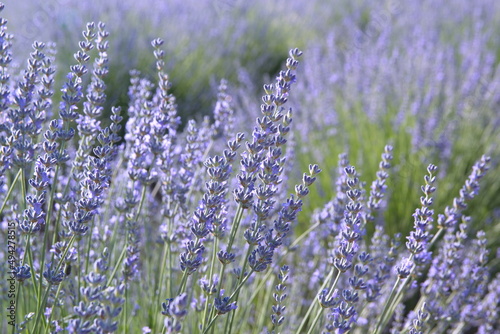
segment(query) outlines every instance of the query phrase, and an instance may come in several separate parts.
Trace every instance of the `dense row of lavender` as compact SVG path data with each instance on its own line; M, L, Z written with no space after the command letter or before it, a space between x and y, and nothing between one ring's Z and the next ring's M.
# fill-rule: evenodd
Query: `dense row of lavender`
M304 126L290 109L288 98L297 94L302 79L298 73L302 52L293 48L273 83L264 86L259 115L250 129L234 111L226 80L221 80L212 119L191 120L182 128L165 61L164 42L158 38L151 42L157 76L151 81L136 71L131 71L128 108L105 110L110 58L107 27L101 23L88 23L62 87L55 86L55 46L35 41L25 69L19 71L11 65L13 37L8 33L6 20L0 19L0 172L1 262L1 316L9 305L15 305L2 320L2 333L334 333L359 332L460 333L471 329L485 334L500 331L497 314L500 279L490 264L485 231L474 232L466 210L483 186L481 182L491 165L490 157L484 156L471 167L465 183L443 210L435 209L435 197L440 191L440 167L430 164L416 174L423 182L419 206L413 212L414 228L408 236L388 234L383 214L391 202L398 200L389 184L398 147L384 145L376 174L360 176L364 166L352 167L346 154L340 154L333 199L311 217L298 216L310 191L324 174L317 165L309 165L301 179L295 180L296 156L293 133ZM305 231L297 234L297 219L306 223ZM290 195L288 185L298 182ZM369 241L367 229L376 230ZM366 187L370 176L376 179ZM53 97L58 89L62 98Z
M149 40L160 34L170 41L164 47L167 56L165 62L171 76L172 91L176 96L181 111L180 115L185 122L194 113L209 115L213 97L219 77L225 77L236 83L238 68L242 66L251 70L253 79L260 80L263 74L276 73L285 59L281 53L283 49L288 49L289 45L306 46L302 42L312 25L298 16L313 17L320 4L311 7L301 1L276 0L271 3L264 1L250 3L242 0L221 0L209 1L187 0L151 0L143 1L127 0L89 1L69 0L34 0L14 2L5 10L5 17L11 20L10 29L16 36L17 41L12 50L22 61L33 40L58 41L58 54L66 55L57 59L59 66L71 66L71 55L74 51L70 43L79 38L81 29L88 21L107 21L110 34L110 51L115 55L109 64L111 72L107 80L109 88L107 106L117 103L127 105L126 92L129 68L137 68L146 75L154 75L151 64L155 61L149 50ZM306 23L309 29L296 29ZM122 50L135 50L126 53Z
M372 152L381 150L389 142L397 148L394 154L394 177L389 181L394 187L394 196L416 199L404 202L390 201L387 220L394 225L404 222L409 229L411 222L407 213L417 204L418 173L430 163L439 165L438 175L444 184L443 191L435 197L437 207L444 208L459 189L458 181L464 177L480 154L486 152L493 157L499 157L500 125L500 54L499 23L500 4L496 1L476 1L473 6L469 1L454 0L445 2L427 1L391 1L380 4L365 2L326 30L324 40L311 43L307 49L307 57L299 74L302 78L292 101L299 109L301 151L322 165L325 170L334 170L336 155L347 151L353 163L363 165L363 173L376 173L377 163ZM479 201L486 211L477 210L477 230L488 220L493 228L498 219L498 213L500 184L495 176L500 172L498 159L494 158L493 172L488 178L484 194ZM327 187L333 179L324 186L327 197L335 195ZM324 142L327 137L330 145L317 145Z

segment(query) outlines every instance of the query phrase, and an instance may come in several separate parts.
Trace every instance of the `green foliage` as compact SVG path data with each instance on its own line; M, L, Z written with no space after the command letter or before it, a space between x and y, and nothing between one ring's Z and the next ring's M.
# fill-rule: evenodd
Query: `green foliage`
M298 160L303 169L312 161L321 165L324 172L312 192L304 216L308 217L314 210L335 197L335 181L338 176L337 167L339 153L347 153L351 164L359 167L362 181L366 182L365 188L368 197L370 184L375 178L381 154L386 144L394 145L393 157L393 166L388 181L388 205L384 217L389 236L399 232L406 236L413 227L412 213L419 204L422 180L427 165L431 163L437 165L443 171L438 171L437 188L435 199L436 213L443 213L444 208L452 203L470 172L473 164L484 152L493 156L500 157L500 147L491 147L491 142L500 142L500 132L493 123L481 124L465 118L458 120L457 136L454 142L452 156L444 161L439 153L430 149L422 149L415 152L411 144L412 138L409 131L416 121L415 117L408 116L399 128L394 129L390 122L396 117L396 110L388 110L382 122L371 121L361 107L347 110L341 107L339 102L337 109L339 120L338 131L332 135L325 130L316 132L305 140L299 140ZM500 237L500 223L497 210L500 206L500 165L493 166L485 178L484 185L479 194L471 203L466 214L473 217L472 225L474 230L484 229ZM499 237L488 238L492 249L500 245ZM483 110L485 114L494 115L494 110ZM303 224L297 228L303 232L308 224ZM368 228L369 234L374 228Z

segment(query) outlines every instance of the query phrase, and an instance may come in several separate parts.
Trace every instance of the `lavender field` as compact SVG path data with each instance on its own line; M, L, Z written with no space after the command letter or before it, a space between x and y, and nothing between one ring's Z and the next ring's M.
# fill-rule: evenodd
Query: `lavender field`
M430 333L500 333L500 2L493 0L456 0L314 1L172 0L122 1L34 0L0 3L0 262L0 334L96 333L151 334L178 333L292 333Z

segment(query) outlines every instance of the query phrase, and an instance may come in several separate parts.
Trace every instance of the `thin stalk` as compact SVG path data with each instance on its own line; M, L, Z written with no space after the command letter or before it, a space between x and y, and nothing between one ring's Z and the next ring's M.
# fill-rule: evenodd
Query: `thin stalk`
M123 154L121 154L119 159L116 165L112 175L111 180L116 180L118 174L121 170L121 166L122 166L124 161ZM111 182L110 186L109 187L108 194L110 195L114 192L115 188L116 182ZM108 196L107 199L107 203L106 207L109 207L113 199L112 196ZM106 210L106 212L104 221L108 221L109 219L110 210Z
M115 266L114 267L113 271L110 276L106 284L106 286L109 286L115 275L120 265L119 265L123 260L125 256L126 252L126 248L125 246L122 250L122 251Z
M395 289L400 280L399 276L394 286L389 297L384 306L383 312L382 312L374 334L378 334L380 330L384 329L388 320L389 320L392 315L397 303L395 305L391 305L393 300L399 301L404 290L411 280L410 278L416 266L413 266L407 279L403 283L399 290L394 298ZM430 249L437 241L445 229L440 227L439 229L427 246L427 249ZM413 254L410 254L409 260L413 259ZM420 305L421 298L419 302Z
M199 175L201 170L201 166L198 166L194 174L191 184L187 193L186 198L190 198L192 193L194 189L194 185ZM171 269L172 271L171 262L171 250L166 251L167 245L170 249L170 245L165 244L165 246L163 254L168 255L169 261L168 269L169 277L171 277ZM207 158L210 151L213 145L214 141L212 139L207 146L203 155L202 160L203 161ZM187 277L186 272L184 272L178 294L182 293L184 286L187 281ZM152 194L153 198L159 191L161 186L160 182L158 182L153 190ZM162 267L161 272L162 277L160 279L161 283L160 286L160 290L163 281L165 257L162 257ZM168 284L168 290L171 295L172 293L172 288L170 280ZM176 203L174 210L174 215L177 211L180 203ZM156 317L154 323L154 327L156 327ZM169 219L169 225L171 225L171 219ZM158 297L159 295L162 293L158 293ZM157 306L154 307L157 309ZM171 231L171 229L168 230Z
M193 300L193 298L195 290L196 289L192 288L186 293L188 298L187 300ZM197 271L195 271L192 275L192 282L197 282L199 281L199 277L200 273Z
M227 252L229 253L231 252L233 243L242 218L243 213L243 209L241 205L238 205L238 207L235 216L234 216L231 228L230 235L227 247ZM222 264L219 276L219 285L218 290L220 291L222 284L224 274L225 264Z
M36 313L37 313L34 326L31 332L33 333L37 333L36 329L38 328L38 324L41 318L42 310L43 309L39 308ZM48 283L47 289L45 291L42 301L42 305L45 305L46 302L49 294L50 289L52 286L52 284Z
M168 273L167 288L167 292L168 290L171 297L173 294L172 275L172 260L173 262L172 255L172 251L170 245L167 250L168 254L167 256L168 258L167 275Z
M216 254L217 252L219 240L218 238L215 238L214 243L214 245L212 249L212 255L210 267L209 272L209 288L211 287L212 283L212 278L214 270ZM205 306L203 314L202 324L202 328L204 328L205 324L208 319L209 313L208 315L209 306L210 294L209 294L205 303ZM217 290L216 293L217 295Z
M236 234L236 233L239 228L240 223L242 218L244 209L243 208L241 204L239 204L231 227L230 236L228 243L227 250L228 253L231 252L234 241Z
M81 271L82 273L81 266L80 245L79 242L77 245L77 254L78 272L78 278L77 276L78 282L78 300L81 300L81 291L80 293L81 285ZM85 273L88 273L88 268L86 268ZM90 234L89 239L91 239L91 235ZM88 257L88 254L87 255ZM85 285L86 287L86 284Z
M249 304L248 302L247 306L252 303L255 298L256 298L263 287L268 281L271 274L273 273L272 270L270 270L268 271L269 275L266 272L266 276L262 279L257 287L252 294L249 299Z
M306 324L309 317L312 312L316 307L316 303L314 299L313 301L310 305L299 327L296 332L297 334L301 334L303 329ZM335 267L332 267L332 268L319 290L316 294L314 298L324 289L330 282L333 277L333 275L335 271Z
M10 187L9 188L3 203L0 209L0 214L2 214L3 210L4 210L12 192L14 188L22 173L22 170L23 169L19 170L14 179Z
M25 169L23 168L21 168L21 188L23 200L23 210L27 209L27 201L26 197L27 193L26 184L26 178Z
M252 269L251 270L238 285L235 290L230 296L229 301L233 301L234 297L238 294L241 288L246 282L254 272L256 270Z
M62 212L61 209L58 213L57 218L54 225L54 229L52 241L52 244L55 244L57 240L57 237L59 229L61 218ZM52 258L53 260L53 255Z
M54 173L53 182L50 190L47 207L47 211L45 219L45 230L43 242L42 252L41 263L40 267L43 268L45 263L45 252L47 245L49 237L51 217L52 213L53 202L55 194L56 186L57 188L56 182L59 170L59 165L56 165ZM53 245L56 241L58 229L55 226L54 230L54 234L52 240ZM40 295L43 288L41 281L39 287ZM56 219L56 225L59 221L59 219Z
M85 274L86 273L90 272L88 271L89 267L90 251L92 243L92 231L94 227L95 223L94 217L93 216L92 221L90 231L91 232L88 238L87 248L86 253L85 270ZM85 281L85 285L86 287L86 283Z
M416 266L413 266L408 277L403 283L403 284L399 290L395 299L397 300L401 299L400 296L404 290L404 289L408 284L410 280L410 278ZM427 249L431 249L434 244L438 241L441 235L444 231L446 229L442 228L439 228L439 229L427 246ZM386 307L388 307L387 302L385 306L383 312L387 311ZM380 320L381 322L382 318L379 318L379 322L376 326L380 325ZM414 257L412 253L409 258L410 260ZM393 305L392 307L393 311L395 309L395 305ZM394 291L391 291L391 295L392 295ZM392 315L392 312L389 312L390 315ZM386 319L387 322L390 319ZM398 280L399 282L399 277ZM377 329L378 331L378 326Z
M178 295L182 294L185 290L186 285L188 277L188 272L187 267L186 269L183 273L183 274L177 295ZM200 239L197 237L196 236L195 243L197 245Z
M163 287L163 281L165 273L165 268L166 266L168 276L167 285L167 291L171 298L173 294L171 280L172 282L172 264L171 251L170 236L167 235L168 241L164 240L163 250L161 260L161 264L160 277L156 279L157 284L155 288L156 298L154 309L153 320L153 333L157 332L156 331L157 325L157 315L160 302L160 296L162 295ZM173 226L172 217L169 217L167 221L168 226L167 229L167 233L172 233ZM166 205L169 210L171 207L171 200L168 196ZM174 216L177 212L178 204L173 213ZM168 258L168 266L166 264Z
M56 165L51 191L50 194L48 208L46 221L50 221L50 217L52 214L53 201L55 192L57 187L58 175L59 169L60 169L59 165ZM56 242L60 221L61 213L60 211L54 227L54 233L52 241L52 245ZM73 165L72 167L69 176L68 182L65 187L63 194L63 199L65 195L66 196L70 181L71 176L73 172ZM59 147L59 154L62 154L66 146L66 142L64 140ZM69 125L67 122L63 122L64 131L69 129ZM53 261L53 255L52 258Z
M252 305L253 301L261 292L261 290L266 283L267 283L269 276L266 275L260 282L256 289L253 289L253 292L247 303L245 303L244 307L242 310L243 313L241 317L243 319L247 319L247 315L250 310L250 308ZM240 323L235 332L237 333L241 333L242 329L243 323ZM267 271L272 273L272 270Z
M33 271L34 271L33 267L34 269L33 263L34 263L33 259L33 255L31 249L31 247L27 247L25 254L27 253L28 258L28 262ZM40 297L36 288L37 286L35 277L34 272L33 273L31 276L32 279L34 296L36 297L39 303ZM27 242L31 241L30 240L30 236L31 236L30 234L27 238ZM23 263L24 265L24 260Z
M45 307L46 302L52 285L49 281L43 297L41 300L41 303L37 310L37 313L35 323L33 328L32 333L37 333L36 329L41 318L42 311ZM55 271L57 273L60 269L63 262L69 250L75 240L75 235L73 235L70 240L61 257L61 260L59 261ZM43 275L39 278L42 279Z
M243 264L241 268L241 274L239 279L240 283L244 279L244 275L249 256L250 256L253 248L252 245L249 245L247 252L243 260ZM232 333L231 332L236 311L235 309L227 319L226 317L226 328L228 325L228 332L227 330L224 332L228 333ZM239 291L235 296L235 301L237 302L239 298ZM259 220L256 224L257 227L260 223L260 218ZM229 327L228 324L228 320L229 322Z
M432 239L429 243L427 247L427 249L430 249L439 238L444 231L444 228L439 228L439 229Z
M154 304L153 319L153 328L152 332L156 334L157 320L158 316L157 315L159 306L159 302L161 294L162 294L163 280L164 275L165 271L165 264L164 264L168 256L168 254L170 247L168 244L170 242L164 241L164 245L162 254L161 259L161 265L160 276L157 280L157 284L154 291L156 295L156 300Z
M186 285L189 274L188 276L187 272L187 268L186 271L183 272L183 277L182 275L181 283L178 290L177 295L179 295L183 293L185 289L185 285Z
M243 286L254 271L253 268L249 273L243 280L236 288L234 292L230 295L228 303L229 302L231 302L235 295L238 293L242 286ZM219 314L216 314L211 320L208 324L206 328L204 328L202 334L204 334L208 333L208 332L213 325L216 319L218 318Z
M312 323L309 327L307 334L312 334L314 329L322 314L324 309L322 306L319 311L317 313ZM339 271L338 270L337 275L332 285L328 294L327 298L330 298L332 295L335 287L338 282L340 277L341 271Z
M122 323L124 323L123 332L125 334L129 333L128 332L128 326L127 322L128 316L127 318L128 310L128 283L126 279L125 284L125 296L124 311L122 315L122 319L123 319Z
M232 248L233 243L238 229L243 215L243 211L244 211L243 207L239 204L231 226L230 236L229 239L227 248L227 252L230 253ZM222 263L219 274L219 284L217 290L221 292L224 277L226 264ZM216 309L212 308L212 312L209 312L211 316L215 310Z
M124 258L126 253L127 245L125 244L120 255L118 260L115 264L115 265L114 269L110 277L107 282L107 285L109 285L114 277L116 273ZM146 190L146 186L144 185L142 189L140 202L136 214L133 220L137 220L139 216L143 206L145 199ZM110 251L110 257L112 253Z
M269 282L266 293L263 293L263 299L265 299L265 303L263 308L261 308L260 317L257 328L258 329L264 328L264 325L267 313L270 308L269 305L272 299L272 291L274 287L275 276L274 278ZM273 324L271 331L272 332L276 330L275 324Z
M290 249L292 249L308 235L314 230L318 227L319 227L320 223L316 223L310 226L310 227L294 240L290 246L287 249L285 254L288 253Z
M46 329L45 334L48 334L48 332L50 328L51 319L54 312L54 310L52 310L52 312L50 314L47 322L48 326L46 326ZM57 300L59 294L61 289L61 285L60 283L56 292L54 300Z
M18 286L15 302L16 309L15 313L16 312L15 316L17 316L17 310L19 306L19 301L22 288L23 284L20 282L16 282L17 286ZM16 326L12 326L12 334L16 334L15 333Z
M280 263L283 258L296 246L297 246L302 239L303 239L310 233L319 226L319 223L316 223L309 228L309 229L304 232L292 242L290 246L285 249L284 250L276 262ZM265 275L261 281L261 282L257 288L250 297L249 302L250 303L256 298L259 292L262 287L269 279L273 272L269 270Z
M432 328L427 330L426 333L433 334L440 334L445 333L449 323L447 323L444 325L443 326L443 322L439 322L441 323L438 323L433 327ZM462 333L461 331L460 333Z
M116 238L118 233L119 223L119 221L115 221L113 228L112 236L111 237L109 251L110 257L114 254L114 250L116 242Z
M110 255L113 254L115 242L116 235L118 230L118 222L115 222L110 243L109 252ZM115 189L116 182L112 182L109 189L108 194L107 203L106 207L110 208L113 193ZM116 180L117 175L120 170L123 163L123 155L121 155L118 163L116 166L115 170L111 179ZM110 213L113 210L105 210L105 214L104 219L103 221L108 222Z
M386 301L382 312L380 315L374 332L375 334L380 333L380 331L384 329L386 324L386 319L388 316L388 311L390 307L392 302L394 299L399 293L396 293L397 289L398 286L402 278L398 277L392 289L388 299ZM407 278L408 282L409 278Z

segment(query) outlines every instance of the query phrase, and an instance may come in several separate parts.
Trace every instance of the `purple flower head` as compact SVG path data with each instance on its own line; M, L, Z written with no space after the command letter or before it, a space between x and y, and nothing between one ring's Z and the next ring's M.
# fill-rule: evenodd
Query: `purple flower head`
M236 302L230 302L230 298L228 297L221 297L223 298L216 297L214 301L214 306L216 310L217 314L221 315L229 312L232 310L238 309L237 308Z
M30 279L31 277L31 269L29 265L23 265L15 268L13 274L16 280L20 282L21 284L26 280Z
M173 318L181 319L186 316L188 312L187 309L187 300L188 302L187 294L183 293L175 298L167 299L166 302L162 303L162 307L163 309L162 314L168 317Z
M58 285L64 280L65 276L65 275L62 269L56 270L58 269L53 269L52 264L53 263L50 263L46 264L47 269L43 272L43 276L47 281L49 284L54 285Z
M413 262L408 258L404 258L399 266L396 267L397 273L400 279L406 279L410 274L413 268Z

